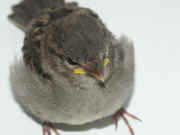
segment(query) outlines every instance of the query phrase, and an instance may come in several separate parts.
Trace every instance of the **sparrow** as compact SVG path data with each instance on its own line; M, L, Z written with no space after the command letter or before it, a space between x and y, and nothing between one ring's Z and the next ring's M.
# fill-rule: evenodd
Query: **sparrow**
M116 128L119 117L123 118L132 134L134 133L125 116L126 115L138 120L138 118L126 111L125 104L128 100L133 90L134 78L134 49L133 42L125 36L123 36L117 39L107 28L97 13L90 9L81 7L75 2L66 2L63 0L24 0L12 7L13 12L9 15L9 19L15 23L17 27L24 31L25 35L24 42L22 49L22 58L15 60L10 67L10 81L12 90L16 100L21 106L24 111L39 120L42 125L43 131L43 135L49 135L53 131L56 135L60 135L54 125L56 123L63 123L71 125L81 125L95 121L110 116L115 120Z

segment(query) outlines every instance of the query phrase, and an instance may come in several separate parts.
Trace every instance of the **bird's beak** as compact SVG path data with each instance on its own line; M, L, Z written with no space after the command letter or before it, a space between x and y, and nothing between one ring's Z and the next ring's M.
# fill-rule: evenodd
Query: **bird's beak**
M91 62L87 64L85 68L88 72L90 74L96 78L98 80L102 82L104 82L104 63L100 61L101 62Z
M104 73L102 73L104 72L100 73L96 74L98 73L94 74L93 74L96 79L102 82L104 82Z
M96 78L98 80L102 82L104 82L104 67L106 67L106 66L109 62L110 61L109 58L105 58L104 62L101 60L97 61L99 62L93 61L91 61L87 63L87 64L82 67L84 68L75 68L74 71L75 74L89 74Z

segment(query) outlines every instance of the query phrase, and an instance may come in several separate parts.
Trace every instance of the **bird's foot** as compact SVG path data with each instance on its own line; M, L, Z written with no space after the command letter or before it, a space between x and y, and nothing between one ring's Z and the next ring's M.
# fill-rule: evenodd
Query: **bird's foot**
M51 131L55 133L55 135L60 135L57 130L53 125L52 123L46 122L42 124L44 125L42 127L43 133L43 135L51 135Z
M116 112L113 116L113 119L115 123L115 128L117 131L118 123L119 118L122 118L127 126L131 134L134 135L134 133L133 129L129 123L128 120L125 116L126 115L136 120L141 121L141 119L140 119L134 115L128 112L123 108L120 109L120 110Z

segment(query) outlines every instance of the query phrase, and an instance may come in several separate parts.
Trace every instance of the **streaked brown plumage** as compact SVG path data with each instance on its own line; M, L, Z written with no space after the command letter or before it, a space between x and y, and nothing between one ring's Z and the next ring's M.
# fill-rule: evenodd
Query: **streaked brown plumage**
M37 118L42 123L46 123L44 127L44 134L48 133L50 128L55 130L53 127L52 123L64 123L76 125L79 125L94 121L112 115L120 109L121 109L131 94L133 88L134 72L134 56L133 43L124 36L117 40L106 27L97 14L88 8L83 8L78 6L77 3L66 3L62 0L25 0L13 7L13 13L8 17L13 21L25 32L25 36L24 45L22 49L23 54L23 58L15 61L15 62L11 67L10 79L13 91L17 100L26 112ZM76 74L73 70L77 68L80 68L84 70L85 74ZM109 62L106 66L104 63L106 58L108 58Z

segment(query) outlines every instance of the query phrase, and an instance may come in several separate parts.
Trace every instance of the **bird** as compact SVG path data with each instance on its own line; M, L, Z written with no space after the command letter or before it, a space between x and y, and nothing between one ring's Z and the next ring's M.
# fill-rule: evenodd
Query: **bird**
M126 111L125 106L126 103L130 97L134 87L134 47L133 43L128 37L124 35L117 39L106 26L97 13L89 8L81 7L75 2L66 2L63 0L23 0L12 7L12 12L8 17L14 24L24 32L25 36L22 51L22 57L14 60L10 67L10 84L16 100L27 114L31 115L39 120L43 130L43 135L50 135L52 131L57 135L59 135L59 133L54 125L56 123L63 123L71 125L81 125L111 116L115 122L117 129L118 120L120 117L124 120L132 135L134 133L125 116L126 115L138 120L141 119Z

